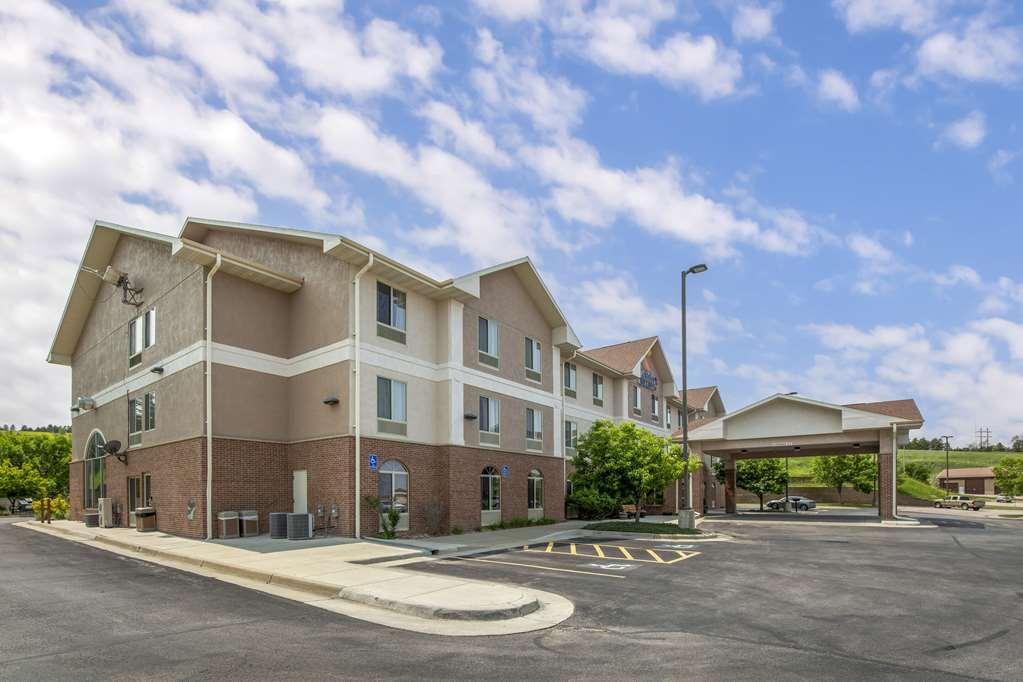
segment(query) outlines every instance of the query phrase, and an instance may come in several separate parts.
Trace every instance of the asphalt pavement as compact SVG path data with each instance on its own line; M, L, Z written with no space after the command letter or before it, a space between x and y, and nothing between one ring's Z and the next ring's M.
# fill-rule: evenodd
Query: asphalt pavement
M910 679L1023 679L1018 653L1023 646L1023 521L980 522L960 515L926 514L944 524L926 529L717 524L737 537L735 542L568 540L464 559L442 559L408 566L418 570L526 585L562 594L576 602L575 615L557 627L524 635L460 638L421 635L373 625L239 587L11 526L0 518L0 680L48 679L304 679L385 677L426 679L551 678L864 679L871 676Z

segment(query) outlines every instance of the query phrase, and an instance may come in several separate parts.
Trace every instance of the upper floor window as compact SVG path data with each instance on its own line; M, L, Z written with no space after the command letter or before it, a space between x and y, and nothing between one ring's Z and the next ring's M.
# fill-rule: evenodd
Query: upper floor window
M377 376L377 428L379 432L401 435L407 435L407 384L401 381Z
M129 399L128 404L129 433L128 444L129 446L141 444L142 434L144 427L144 400L140 397Z
M541 381L542 375L541 344L537 341L525 336L525 365L527 378L537 382Z
M532 408L526 408L525 420L526 440L526 448L532 450L543 450L542 435L542 415L540 410Z
M651 394L650 398L651 402L651 415L654 420L657 420L659 417L659 406L660 402L658 397L654 394Z
M500 445L500 400L484 396L480 396L479 401L479 413L478 417L479 421L480 441L480 445Z
M672 415L672 410L670 406L666 403L665 412L665 424L666 428L670 429L672 422L671 413Z
M631 396L631 407L635 413L641 413L641 399L639 387L634 384L630 386Z
M406 293L379 281L377 281L377 335L401 343L406 343Z
M576 365L565 361L564 366L564 377L563 381L564 385L564 392L566 396L576 398L577 380L577 370Z
M593 382L592 387L592 392L593 404L601 407L603 406L604 390L603 376L593 372L592 378Z
M484 364L494 367L498 367L499 347L499 329L496 323L484 317L479 317L478 322L478 339L479 361Z
M156 331L155 310L151 310L131 320L128 325L129 341L129 368L140 364L143 349L151 347L155 344Z
M144 420L144 430L149 431L156 428L156 398L155 393L145 393Z
M565 420L565 448L568 450L574 450L577 448L578 438L578 426L576 422Z

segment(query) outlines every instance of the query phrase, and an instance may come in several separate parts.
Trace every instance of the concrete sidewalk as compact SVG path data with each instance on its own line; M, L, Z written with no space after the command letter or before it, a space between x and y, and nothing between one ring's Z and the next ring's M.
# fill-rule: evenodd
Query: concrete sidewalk
M80 522L55 521L50 525L29 521L17 525L151 561L163 563L290 598L299 593L298 601L380 624L432 634L461 635L509 634L548 628L568 618L575 609L569 601L552 593L516 586L444 576L437 576L376 565L362 565L350 562L393 557L397 559L419 556L419 550L343 539L311 545L296 541L250 542L250 547L235 546L229 542L205 542L158 533L141 533L125 528L87 528Z
M591 521L569 521L560 523L511 529L472 532L455 535L402 539L396 541L395 546L418 548L430 553L439 554L465 556L478 553L513 548L528 544L577 536L582 527L591 523Z

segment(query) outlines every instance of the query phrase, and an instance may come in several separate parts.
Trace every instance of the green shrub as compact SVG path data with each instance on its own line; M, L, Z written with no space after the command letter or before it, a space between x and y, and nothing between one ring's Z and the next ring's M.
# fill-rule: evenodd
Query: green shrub
M451 532L452 534L456 535L460 535L464 532L462 528L461 527L456 525L452 527Z
M577 488L570 497L570 504L576 508L580 519L597 520L616 516L621 506L618 500L608 494L589 488Z
M912 461L905 464L903 471L906 476L922 483L929 483L931 472L930 468L922 462L916 461Z
M54 520L63 520L68 518L69 508L69 503L66 498L58 496L50 499L51 509L51 518ZM42 520L43 512L43 499L37 499L32 502L32 507L36 520Z

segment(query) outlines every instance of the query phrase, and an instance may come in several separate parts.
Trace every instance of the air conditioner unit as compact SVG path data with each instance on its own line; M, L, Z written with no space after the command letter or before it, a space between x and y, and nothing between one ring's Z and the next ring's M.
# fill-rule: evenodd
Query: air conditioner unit
M314 515L307 513L289 513L287 519L287 539L291 540L310 539L313 537L314 525Z
M99 526L105 528L110 528L114 527L113 518L113 503L111 498L107 497L98 499Z

